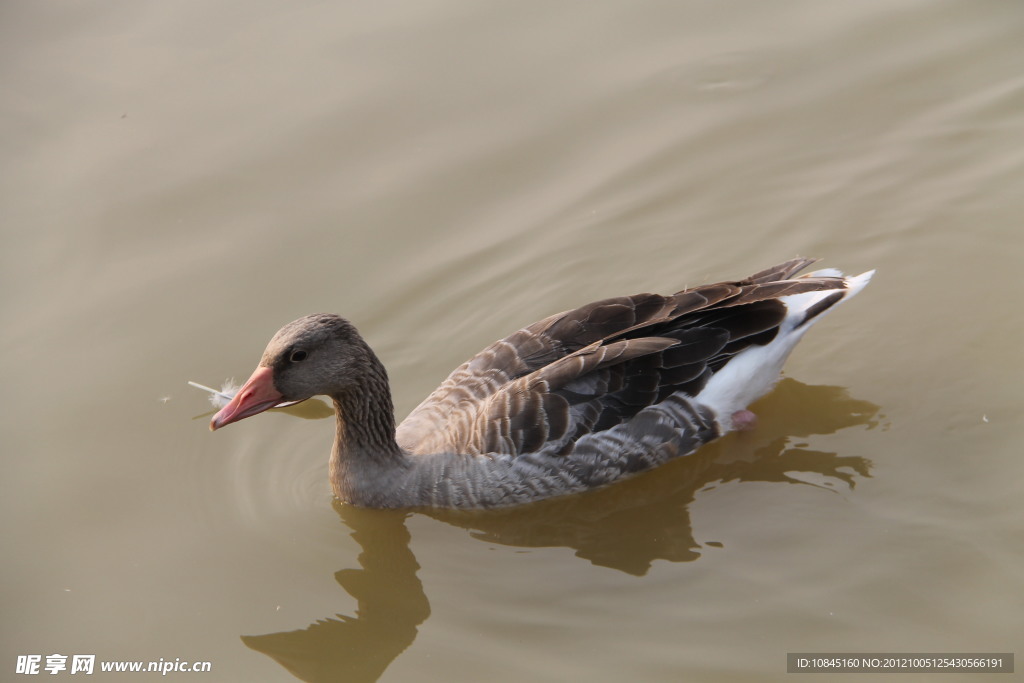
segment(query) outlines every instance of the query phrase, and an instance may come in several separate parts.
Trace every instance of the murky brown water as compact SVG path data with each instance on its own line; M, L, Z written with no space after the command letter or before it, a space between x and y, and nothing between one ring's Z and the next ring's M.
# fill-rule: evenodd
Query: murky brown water
M95 654L99 660L209 660L214 672L169 677L223 681L352 680L783 680L788 651L1016 651L1024 635L1024 459L1021 448L1024 228L1024 6L1011 2L474 3L461 1L354 3L49 3L15 0L0 7L2 304L3 590L0 678L12 678L18 654ZM598 493L495 515L381 513L332 505L325 470L333 429L325 406L268 415L210 434L206 398L184 384L246 377L278 326L309 311L336 311L353 319L389 367L402 416L453 367L490 341L551 312L598 298L741 276L800 253L853 272L880 269L870 288L811 333L788 364L788 378L758 406L760 426L651 474Z

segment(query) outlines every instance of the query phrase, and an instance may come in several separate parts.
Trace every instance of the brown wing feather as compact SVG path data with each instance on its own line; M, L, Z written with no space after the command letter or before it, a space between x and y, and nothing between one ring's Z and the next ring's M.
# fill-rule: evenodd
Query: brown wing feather
M755 284L760 284L790 279L796 273L802 270L808 266L818 261L818 258L796 258L791 260L767 269L758 272L737 283L742 285Z
M454 451L473 454L492 453L516 454L540 450L548 442L559 441L566 435L570 421L568 401L556 392L575 380L606 368L655 353L676 344L675 339L641 338L625 340L606 345L596 342L532 373L511 382L481 404L474 417L472 428L463 432L461 439L453 441L450 446Z
M541 320L489 346L457 369L398 427L398 443L411 453L459 452L520 454L548 448L569 453L578 437L619 424L677 391L693 397L728 359L748 346L772 341L786 312L778 297L790 294L837 288L837 277L787 279L814 260L794 259L739 281L700 286L668 296L645 294L603 300Z

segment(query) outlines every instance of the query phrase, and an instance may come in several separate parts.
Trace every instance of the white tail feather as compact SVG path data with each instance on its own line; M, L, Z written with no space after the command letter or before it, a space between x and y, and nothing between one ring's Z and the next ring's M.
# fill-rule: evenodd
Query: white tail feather
M728 432L732 427L732 416L769 391L778 380L783 364L804 333L825 314L834 308L835 304L807 322L806 312L819 302L839 292L844 294L839 304L855 295L868 284L875 270L857 276L844 278L846 288L816 291L779 297L779 301L787 307L787 314L775 338L767 345L751 346L739 353L714 374L695 399L714 410L723 429ZM836 269L825 269L803 277L844 277Z

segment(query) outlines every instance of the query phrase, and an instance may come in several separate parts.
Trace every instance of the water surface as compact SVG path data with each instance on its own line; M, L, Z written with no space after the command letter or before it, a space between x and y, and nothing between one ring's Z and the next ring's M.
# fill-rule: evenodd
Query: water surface
M1009 2L486 3L393 1L380 3L6 3L0 11L2 281L0 344L3 547L2 670L11 676L18 654L96 654L99 660L206 660L220 681L357 680L783 680L787 651L1014 651L1023 640L1024 580L1021 425L1024 126L1024 10ZM819 324L793 355L779 389L757 404L760 426L619 487L516 511L454 514L363 511L332 502L325 471L333 430L325 404L271 413L210 435L206 399L184 384L246 378L275 329L309 311L337 311L354 321L390 369L399 417L407 413L457 364L500 336L553 312L603 297L739 278L800 253L852 272L880 269L872 286Z

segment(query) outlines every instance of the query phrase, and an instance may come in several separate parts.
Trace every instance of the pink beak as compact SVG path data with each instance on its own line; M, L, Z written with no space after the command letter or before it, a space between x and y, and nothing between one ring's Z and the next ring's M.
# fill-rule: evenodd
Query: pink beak
M229 424L262 412L274 407L280 403L283 396L275 387L273 381L273 369L266 367L260 366L256 370L231 401L219 411L211 420L210 427L212 431Z

